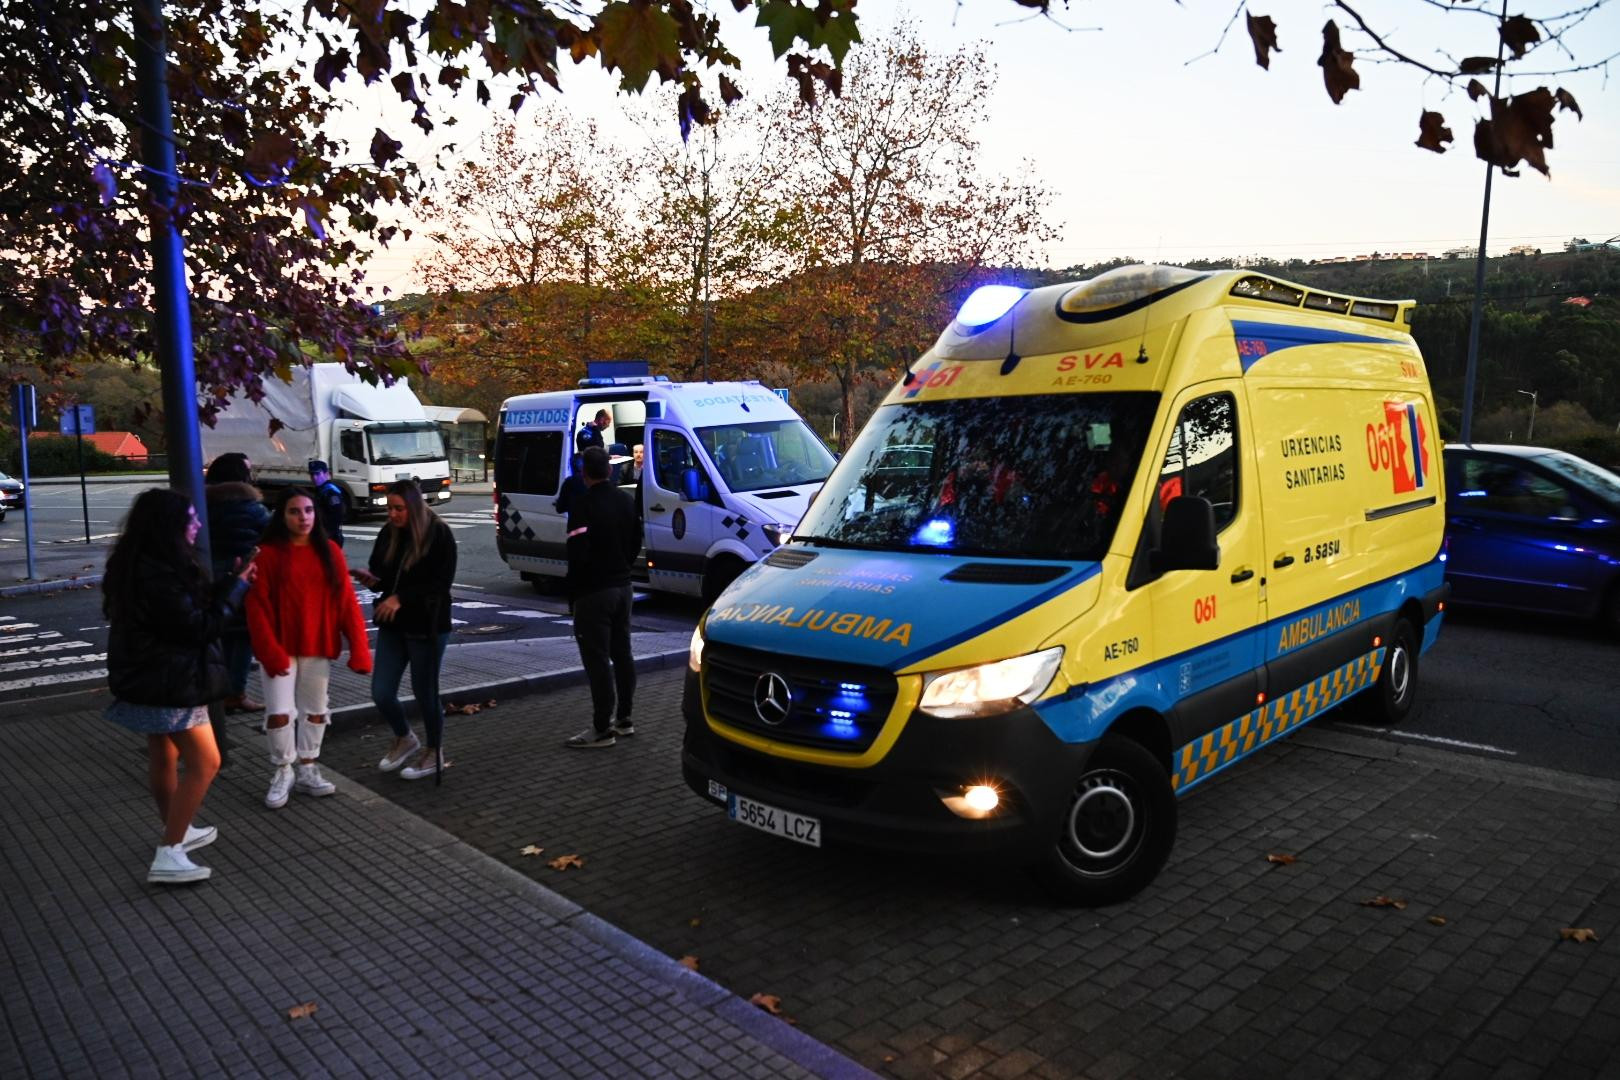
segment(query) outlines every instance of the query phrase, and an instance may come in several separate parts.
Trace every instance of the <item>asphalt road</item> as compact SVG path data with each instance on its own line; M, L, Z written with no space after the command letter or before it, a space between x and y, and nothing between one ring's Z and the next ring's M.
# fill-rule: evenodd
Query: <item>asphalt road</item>
M1369 728L1330 715L1317 723L1367 737L1421 744L1491 758L1620 780L1620 642L1585 624L1540 617L1467 611L1452 606L1436 647L1422 659L1418 700L1411 715L1396 729ZM0 708L49 694L56 705L72 708L71 686L6 687L23 681L30 665L47 661L66 675L78 654L104 654L106 635L97 592L76 591L4 600L0 615L37 625L0 634ZM35 486L36 536L43 552L71 556L75 572L99 566L128 502L151 481L89 486L92 546L82 544L84 525L77 486ZM439 512L452 527L459 545L457 592L460 598L490 597L547 610L563 610L559 599L539 596L498 558L488 493L481 491L459 494ZM695 602L652 594L638 600L637 611L680 625L693 626L701 612ZM0 528L0 577L20 558L21 515L11 515ZM382 522L374 517L348 526L350 558L366 553ZM17 635L60 634L20 640Z

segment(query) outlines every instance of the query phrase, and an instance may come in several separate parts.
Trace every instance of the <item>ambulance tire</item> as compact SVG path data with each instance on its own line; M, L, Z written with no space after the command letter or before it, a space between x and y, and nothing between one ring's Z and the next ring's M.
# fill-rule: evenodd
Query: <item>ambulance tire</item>
M1076 783L1061 819L1054 843L1035 873L1053 896L1067 904L1091 907L1121 902L1137 893L1160 872L1173 846L1177 829L1177 801L1163 765L1145 746L1122 735L1105 735Z
M1360 722L1392 727L1401 722L1410 711L1415 698L1419 675L1419 632L1407 618L1396 619L1390 634L1378 680L1373 686L1357 695L1347 703L1348 711Z

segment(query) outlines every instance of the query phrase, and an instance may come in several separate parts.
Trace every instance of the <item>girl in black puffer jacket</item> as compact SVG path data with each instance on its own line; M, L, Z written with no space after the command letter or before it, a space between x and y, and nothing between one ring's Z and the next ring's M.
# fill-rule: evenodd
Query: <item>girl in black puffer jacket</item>
M219 639L226 620L238 608L256 572L252 563L211 586L193 547L200 525L190 501L178 492L153 488L137 497L108 561L103 581L105 613L111 622L107 667L114 702L106 711L107 718L147 738L150 789L164 824L164 836L148 874L148 882L169 884L205 880L211 871L190 861L188 853L215 840L218 829L192 827L192 820L220 764L219 752L209 722L207 705L229 691ZM177 761L184 760L184 775L177 774Z
M213 573L216 580L224 580L250 558L271 519L260 490L252 484L251 463L243 453L232 452L219 455L210 463L205 477L209 543ZM238 612L227 624L222 643L231 689L223 704L227 712L262 713L263 703L246 698L246 685L252 656L251 645L245 622Z

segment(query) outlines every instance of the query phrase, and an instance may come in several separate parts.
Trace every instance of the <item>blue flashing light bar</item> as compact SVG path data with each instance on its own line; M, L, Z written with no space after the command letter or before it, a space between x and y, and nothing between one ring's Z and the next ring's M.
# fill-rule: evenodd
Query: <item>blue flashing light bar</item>
M978 288L968 297L957 314L956 321L966 327L981 327L996 322L1021 300L1027 291L1019 287L1003 285L986 285Z
M936 518L925 522L913 535L911 542L918 545L945 547L951 545L954 539L954 524L946 519Z

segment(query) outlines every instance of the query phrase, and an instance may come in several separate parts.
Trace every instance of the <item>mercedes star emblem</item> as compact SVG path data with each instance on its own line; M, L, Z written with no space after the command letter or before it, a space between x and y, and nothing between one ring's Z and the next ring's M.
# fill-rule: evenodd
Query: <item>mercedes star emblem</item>
M774 672L765 672L756 680L753 697L755 712L763 723L773 726L780 725L786 720L792 705L792 694L786 679Z

